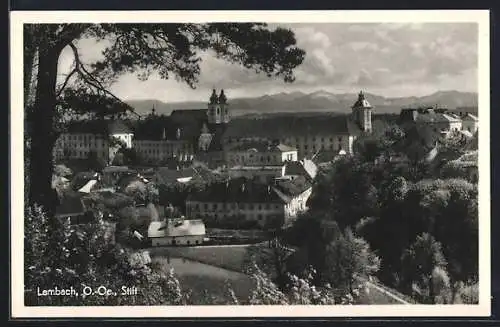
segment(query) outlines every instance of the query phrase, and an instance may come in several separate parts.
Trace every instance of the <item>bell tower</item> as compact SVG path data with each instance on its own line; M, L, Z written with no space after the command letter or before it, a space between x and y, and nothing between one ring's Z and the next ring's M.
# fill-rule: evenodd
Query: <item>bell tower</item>
M372 129L372 107L365 97L365 96L362 90L358 95L358 99L352 107L352 115L354 120L358 125L363 132L371 133Z
M208 109L207 113L208 123L211 124L225 124L229 122L230 118L228 107L227 98L224 93L224 90L221 90L220 95L217 95L216 91L214 88L208 104Z
M224 90L221 90L219 97L219 104L221 111L221 123L227 124L230 120L230 117L228 107L227 98L224 93Z
M214 88L208 104L208 112L207 110L208 120L209 124L216 124L220 123L220 116L221 118L220 111L219 100L215 90Z

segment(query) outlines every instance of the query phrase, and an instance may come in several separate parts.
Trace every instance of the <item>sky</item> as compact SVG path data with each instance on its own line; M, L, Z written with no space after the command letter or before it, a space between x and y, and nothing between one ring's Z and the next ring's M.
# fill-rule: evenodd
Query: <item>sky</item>
M430 23L410 24L388 23L298 23L279 25L292 30L295 34L298 46L306 51L305 60L295 71L296 81L290 84L278 79L272 79L239 66L217 59L209 53L201 53L201 73L196 90L174 79L163 80L154 74L146 81L140 81L135 74L122 75L110 90L123 100L142 99L154 99L166 102L197 101L207 100L213 88L224 89L229 98L252 97L283 92L288 93L298 91L309 93L322 90L334 93L356 93L360 90L387 97L423 96L439 91L450 90L477 92L478 50L478 29L476 23ZM90 63L99 58L104 45L93 40L85 39L77 43L84 63ZM65 49L59 59L59 80L63 80L73 61L71 49ZM269 24L272 29L277 25Z

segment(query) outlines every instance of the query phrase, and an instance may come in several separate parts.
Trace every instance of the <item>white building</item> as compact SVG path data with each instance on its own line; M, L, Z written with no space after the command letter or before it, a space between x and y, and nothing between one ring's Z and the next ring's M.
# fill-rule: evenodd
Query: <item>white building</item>
M177 221L171 219L164 221L152 221L148 229L148 237L151 241L153 246L158 246L197 245L202 244L206 234L205 225L202 220L185 220L181 219Z
M274 144L268 141L260 141L250 140L228 149L226 152L227 160L227 164L229 167L238 166L281 166L287 162L292 161L298 161L298 156L297 149L293 147L280 143Z
M479 120L478 122L478 117L472 114L468 113L462 117L462 130L465 130L471 133L471 134L475 134L478 130L478 126Z
M57 140L54 147L54 156L56 160L69 159L86 159L92 151L100 158L107 162L111 162L120 147L131 148L133 140L133 131L123 122L103 119L91 121L74 123L69 126L66 132L61 134Z
M212 185L204 191L190 195L186 202L186 212L188 216L195 217L215 226L235 226L250 222L262 228L270 227L274 228L282 226L292 219L296 218L299 213L307 210L306 204L312 189L311 184L303 177L276 180L273 184L267 184L245 180L244 178L231 180L227 182Z

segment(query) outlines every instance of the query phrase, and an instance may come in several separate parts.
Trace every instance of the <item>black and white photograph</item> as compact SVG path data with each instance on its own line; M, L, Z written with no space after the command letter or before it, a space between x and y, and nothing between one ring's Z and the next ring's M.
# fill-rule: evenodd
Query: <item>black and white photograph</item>
M11 207L12 313L20 317L112 317L419 316L486 316L490 315L489 106L489 12L465 11L232 12L37 12L11 12Z

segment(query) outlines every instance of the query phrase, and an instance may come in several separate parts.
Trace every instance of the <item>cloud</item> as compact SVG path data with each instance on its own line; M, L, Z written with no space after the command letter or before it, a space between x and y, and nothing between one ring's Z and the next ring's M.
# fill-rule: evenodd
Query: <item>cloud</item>
M132 75L123 76L113 88L118 95L127 98L158 98L165 101L176 101L205 99L211 88L224 88L234 96L257 96L266 93L319 90L348 90L354 93L362 87L386 96L418 95L443 89L452 89L477 91L478 29L476 24L468 23L429 23L415 24L371 23L319 23L304 24L279 24L294 31L298 46L307 51L303 64L296 69L296 81L292 84L285 84L282 80L269 78L263 74L217 59L209 52L202 53L201 73L196 90L192 90L184 84L172 80L164 81L153 75L148 82L140 82ZM88 60L99 56L100 48L91 42L87 41L78 45ZM60 66L67 66L72 63L70 52L61 57Z

